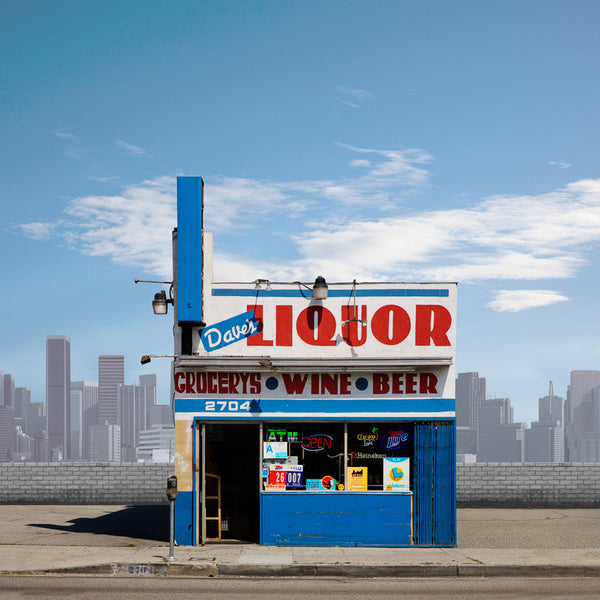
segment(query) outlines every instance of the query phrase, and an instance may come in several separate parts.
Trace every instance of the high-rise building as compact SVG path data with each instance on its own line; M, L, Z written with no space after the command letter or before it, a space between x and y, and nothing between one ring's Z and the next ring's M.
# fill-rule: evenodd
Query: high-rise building
M33 437L37 432L47 431L47 420L46 405L42 402L34 402L27 405L24 432Z
M564 409L565 403L564 398L555 395L552 382L550 382L548 395L540 398L538 402L539 410L539 421L531 423L531 428L525 431L525 448L524 453L526 462L564 462Z
M89 442L89 434L91 426L98 424L98 382L86 381L77 381L71 382L71 390L73 390L81 392L82 404L81 431L81 459L90 459Z
M136 461L136 450L139 439L139 433L147 428L146 391L146 387L134 384L132 385L119 385L119 401L121 408L121 431L122 459L126 461Z
M14 413L14 409L12 406L0 405L0 462L8 462L12 460L16 450L16 429Z
M479 445L477 457L477 462L524 462L524 439L526 423L513 423L513 409L509 398L497 398L495 399L486 399L481 406L479 417Z
M48 433L44 430L39 430L33 437L33 448L32 457L33 461L38 462L48 462L50 459L49 438Z
M149 412L149 419L147 423L147 428L150 429L156 425L173 425L173 412L170 405L156 404L158 405L151 406Z
M144 387L146 390L146 408L147 412L146 417L146 427L150 429L150 411L152 407L158 404L158 389L157 374L147 374L139 376L139 385Z
M124 355L103 355L99 357L98 370L98 424L104 424L106 423L115 425L119 424L120 413L118 399L118 386L124 384Z
M579 370L571 372L570 384L567 393L567 404L565 409L566 421L566 459L571 462L600 461L600 425L597 429L593 418L594 409L593 390L600 387L600 370Z
M82 438L83 420L82 400L83 396L81 391L71 389L70 402L71 400L71 460L77 461L82 459L83 455L83 442Z
M486 379L479 376L478 372L458 373L455 392L456 396L457 453L461 454L477 454L478 449L477 445L480 407L486 398Z
M48 431L50 450L53 456L61 456L68 460L71 456L71 434L70 430L71 424L70 405L70 339L63 335L49 335L46 342L46 396Z
M31 401L31 393L26 387L17 387L15 390L14 399L15 417L17 424L21 426L25 430L24 426L27 418L27 411Z
M16 453L16 427L14 403L14 393L15 387L13 375L7 374L0 372L0 388L2 388L0 396L0 462L12 461Z
M107 423L100 425L93 425L90 429L90 459L93 461L106 462L119 462L121 458L120 426Z
M15 401L15 383L14 376L10 374L4 374L3 379L3 386L4 390L3 397L3 401L4 405L14 407Z

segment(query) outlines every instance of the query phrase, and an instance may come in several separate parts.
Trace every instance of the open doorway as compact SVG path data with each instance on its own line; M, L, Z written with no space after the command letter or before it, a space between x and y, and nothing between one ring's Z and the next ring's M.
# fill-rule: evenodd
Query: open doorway
M258 542L260 529L259 516L259 497L260 483L259 460L259 426L255 424L236 424L207 424L205 430L205 443L206 537L208 541L217 539L234 541Z

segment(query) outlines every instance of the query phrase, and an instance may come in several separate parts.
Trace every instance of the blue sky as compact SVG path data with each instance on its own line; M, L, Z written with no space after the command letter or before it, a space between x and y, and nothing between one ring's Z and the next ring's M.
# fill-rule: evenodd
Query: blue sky
M599 369L598 277L600 230L599 102L600 4L595 1L340 1L182 2L175 1L23 2L5 5L0 23L0 144L1 244L4 280L0 369L15 375L17 385L31 388L33 401L45 400L45 336L64 333L71 338L72 378L96 380L98 354L125 354L127 384L148 371L159 374L161 402L168 402L169 362L161 358L141 367L140 355L172 353L171 319L154 317L149 303L157 286L134 284L132 279L170 279L170 233L175 223L175 176L200 174L205 180L205 227L215 235L215 277L220 280L312 280L319 273L331 281L459 281L458 371L477 371L488 380L488 395L512 397L516 420L536 420L538 398L546 394L550 378L557 393L565 395L571 369Z

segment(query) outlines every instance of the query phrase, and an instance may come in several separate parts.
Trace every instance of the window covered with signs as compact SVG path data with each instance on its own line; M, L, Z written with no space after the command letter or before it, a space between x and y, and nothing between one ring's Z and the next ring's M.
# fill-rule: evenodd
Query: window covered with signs
M343 484L344 456L344 425L328 423L285 423L281 424L263 424L263 489L269 491L296 490L331 490L340 489Z
M386 491L407 492L411 490L411 467L414 451L413 428L411 423L372 423L267 423L263 424L262 465L263 491L317 490Z
M389 423L348 423L347 428L347 456L346 489L351 490L408 491L412 490L411 481L411 466L414 449L413 434L413 428L411 424L403 423L399 424Z

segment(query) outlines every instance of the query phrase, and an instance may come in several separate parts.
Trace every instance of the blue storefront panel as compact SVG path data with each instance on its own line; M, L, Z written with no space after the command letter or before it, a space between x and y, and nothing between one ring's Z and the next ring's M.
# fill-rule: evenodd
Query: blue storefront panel
M261 494L261 545L295 546L410 546L412 542L412 497L411 493L305 492L266 492Z

